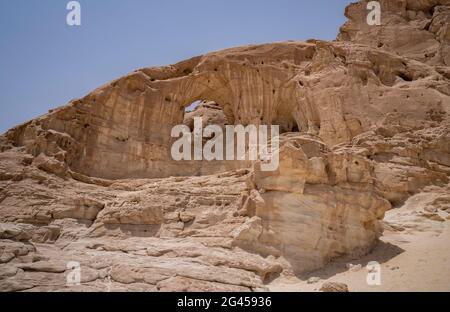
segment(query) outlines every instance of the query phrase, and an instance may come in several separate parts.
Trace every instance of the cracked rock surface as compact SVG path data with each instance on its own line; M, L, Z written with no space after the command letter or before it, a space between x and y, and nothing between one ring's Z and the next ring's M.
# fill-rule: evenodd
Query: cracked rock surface
M450 198L450 2L446 0L382 0L382 25L369 27L365 21L367 0L352 4L345 11L348 21L342 28L336 41L292 41L234 48L202 55L170 66L140 69L101 87L84 97L10 130L0 137L0 291L239 291L302 290L303 284L320 289L320 282L306 283L311 280L328 282L323 289L340 290L366 290L357 279L365 263L359 263L347 279L329 280L331 276L340 276L339 262L345 259L377 260L400 268L389 290L420 289L430 278L430 288L449 289L448 255L429 248L449 244ZM229 125L280 125L280 167L274 172L262 172L260 162L238 161L200 161L178 162L171 160L172 128L183 123L192 129L194 117L202 117L206 124ZM429 254L439 275L419 276L407 271L393 258L403 260L402 254L412 256ZM80 285L70 284L74 263L79 263ZM187 114L184 109L201 100L197 108ZM404 265L412 271L414 264Z

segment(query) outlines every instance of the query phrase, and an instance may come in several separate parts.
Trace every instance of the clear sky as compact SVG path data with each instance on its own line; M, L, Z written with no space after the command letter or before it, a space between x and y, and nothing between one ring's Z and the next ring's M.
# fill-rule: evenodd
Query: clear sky
M81 7L81 26L67 26L66 21L68 0L0 0L0 134L16 125L46 113L49 109L64 105L72 99L81 97L105 83L141 67L170 64L190 57L225 48L247 44L289 40L305 40L311 38L331 40L336 37L340 25L345 22L344 9L351 0L79 0Z

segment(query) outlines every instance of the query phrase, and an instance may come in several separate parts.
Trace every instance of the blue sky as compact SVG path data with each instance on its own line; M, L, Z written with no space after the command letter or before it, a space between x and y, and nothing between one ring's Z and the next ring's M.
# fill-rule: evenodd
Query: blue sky
M71 27L66 24L66 6L69 0L0 0L0 134L16 125L46 113L49 109L64 105L72 99L81 97L103 84L141 67L170 64L193 56L220 49L247 44L289 40L305 40L311 38L331 40L336 37L339 27L345 22L344 9L351 0L144 0L80 0L83 25Z

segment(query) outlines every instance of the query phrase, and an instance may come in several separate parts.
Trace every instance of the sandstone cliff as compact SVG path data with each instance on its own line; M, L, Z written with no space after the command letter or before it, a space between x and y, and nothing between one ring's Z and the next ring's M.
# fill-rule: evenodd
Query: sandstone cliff
M345 12L348 19L336 41L295 41L240 47L211 53L165 67L143 68L97 89L88 95L9 131L0 138L0 247L0 290L199 290L252 291L266 289L266 284L280 275L299 274L323 267L329 262L345 255L362 256L371 250L383 233L382 221L387 210L400 207L410 198L432 186L439 190L430 210L413 214L419 219L442 223L449 216L448 187L450 170L450 0L396 0L382 2L382 26L367 26L366 0L350 5ZM275 172L261 172L259 162L178 162L170 160L171 130L177 124L191 124L193 116L202 116L214 124L281 125L280 169ZM65 276L69 261L79 261L82 267L82 286L67 288ZM184 112L194 101L206 101L192 113ZM395 227L401 226L403 218L397 218Z

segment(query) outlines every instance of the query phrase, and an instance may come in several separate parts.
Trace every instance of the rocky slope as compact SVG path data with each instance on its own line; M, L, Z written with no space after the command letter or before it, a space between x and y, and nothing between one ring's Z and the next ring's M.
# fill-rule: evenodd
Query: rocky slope
M450 215L449 187L450 165L450 0L382 0L382 26L367 26L366 0L350 5L345 12L349 20L342 28L336 41L286 42L236 48L215 52L166 67L141 69L99 88L88 95L9 131L0 138L0 291L79 291L166 291L195 290L256 291L274 289L287 278L303 278L309 272L325 267L331 261L345 257L361 258L375 249L374 258L385 227L384 241L391 234L433 230L438 235L444 234ZM191 126L193 117L200 116L210 124L275 124L281 127L280 168L275 172L262 172L258 162L237 161L209 162L204 161L178 162L170 160L171 129L180 123ZM75 287L67 285L68 262L80 262L82 283ZM204 101L193 113L184 112L194 101ZM403 283L392 290L401 290Z

